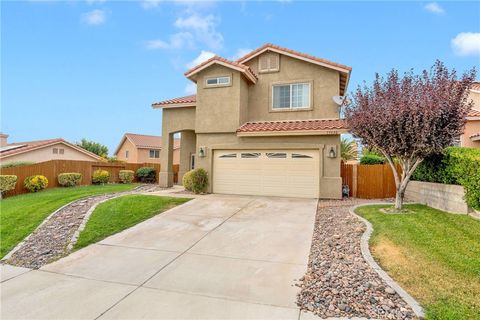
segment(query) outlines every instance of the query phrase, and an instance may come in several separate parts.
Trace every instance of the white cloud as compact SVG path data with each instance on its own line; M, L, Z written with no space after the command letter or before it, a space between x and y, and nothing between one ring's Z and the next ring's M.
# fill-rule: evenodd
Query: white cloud
M244 56L252 51L253 51L253 49L245 48L239 48L235 54L231 57L229 59L234 61Z
M140 2L141 6L145 9L150 9L158 7L162 1L163 0L144 0Z
M184 90L185 94L189 95L194 94L196 94L197 88L197 87L196 83L191 82L186 85Z
M151 40L146 42L146 49L179 49L187 47L188 48L194 48L194 37L191 33L187 32L179 32L171 35L169 41L159 40L161 39Z
M197 41L203 44L212 49L217 50L223 48L223 35L216 30L216 27L219 21L219 19L212 15L202 16L195 13L186 18L179 18L175 21L174 26L180 29L188 30L194 33Z
M89 12L82 14L81 19L83 23L90 25L100 25L105 23L106 21L106 14L104 10L96 9Z
M424 9L432 13L437 14L444 14L445 12L445 10L436 2L429 2L431 3L427 3L424 7Z
M186 67L190 69L213 57L214 55L215 57L215 53L208 51L206 51L202 50L200 54L193 60L188 63L187 63Z
M480 56L480 33L468 32L461 32L456 37L451 40L451 44L454 51L456 55L463 56L476 56L476 55Z

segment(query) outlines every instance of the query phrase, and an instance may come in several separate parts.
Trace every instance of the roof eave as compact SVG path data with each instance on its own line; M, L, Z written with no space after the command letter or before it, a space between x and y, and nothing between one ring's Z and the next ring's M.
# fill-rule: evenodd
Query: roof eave
M249 132L241 131L237 132L237 136L242 137L270 136L290 136L313 135L337 135L348 132L348 129L329 129L327 130L299 130L277 131L247 131Z
M155 103L151 105L153 109L170 108L178 108L191 107L195 107L196 105L196 103L182 103L174 104L176 103L168 104L161 104Z

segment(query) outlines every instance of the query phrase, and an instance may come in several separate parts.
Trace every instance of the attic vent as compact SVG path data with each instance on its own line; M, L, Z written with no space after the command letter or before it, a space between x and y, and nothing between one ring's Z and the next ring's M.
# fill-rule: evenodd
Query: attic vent
M265 53L259 57L259 72L264 72L262 73L269 72L275 72L279 71L279 54L272 52L268 52L266 53Z

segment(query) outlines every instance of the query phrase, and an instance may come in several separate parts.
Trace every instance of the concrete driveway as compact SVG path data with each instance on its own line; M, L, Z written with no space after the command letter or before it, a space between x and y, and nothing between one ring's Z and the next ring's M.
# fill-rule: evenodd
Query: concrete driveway
M215 195L210 195L193 200L91 246L78 251L63 259L34 271L2 265L1 302L1 318L55 319L119 319L299 319L300 314L295 302L298 291L294 284L306 271L316 209L316 200Z

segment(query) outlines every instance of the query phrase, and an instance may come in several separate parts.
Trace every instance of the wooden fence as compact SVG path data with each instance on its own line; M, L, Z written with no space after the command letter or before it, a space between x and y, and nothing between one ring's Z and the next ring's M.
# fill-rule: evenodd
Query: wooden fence
M119 163L97 162L84 161L64 160L52 160L30 165L0 169L0 174L5 175L17 175L17 183L15 189L7 193L7 196L20 194L28 192L24 187L24 181L28 176L37 175L44 175L49 181L47 188L61 187L58 183L58 175L61 173L76 172L82 174L82 178L81 185L90 185L93 172L99 169L108 171L110 174L110 182L115 183L119 182L119 170L131 170L135 171L141 167L153 167L156 171L156 182L160 181L159 180L160 164L156 163ZM173 165L174 177L174 182L177 183L178 179L178 165Z
M346 164L342 162L341 167L342 185L348 185L350 190L350 196L353 197L368 199L378 199L395 197L396 189L393 173L389 164L370 165L350 164ZM397 165L397 171L401 172L400 166Z

